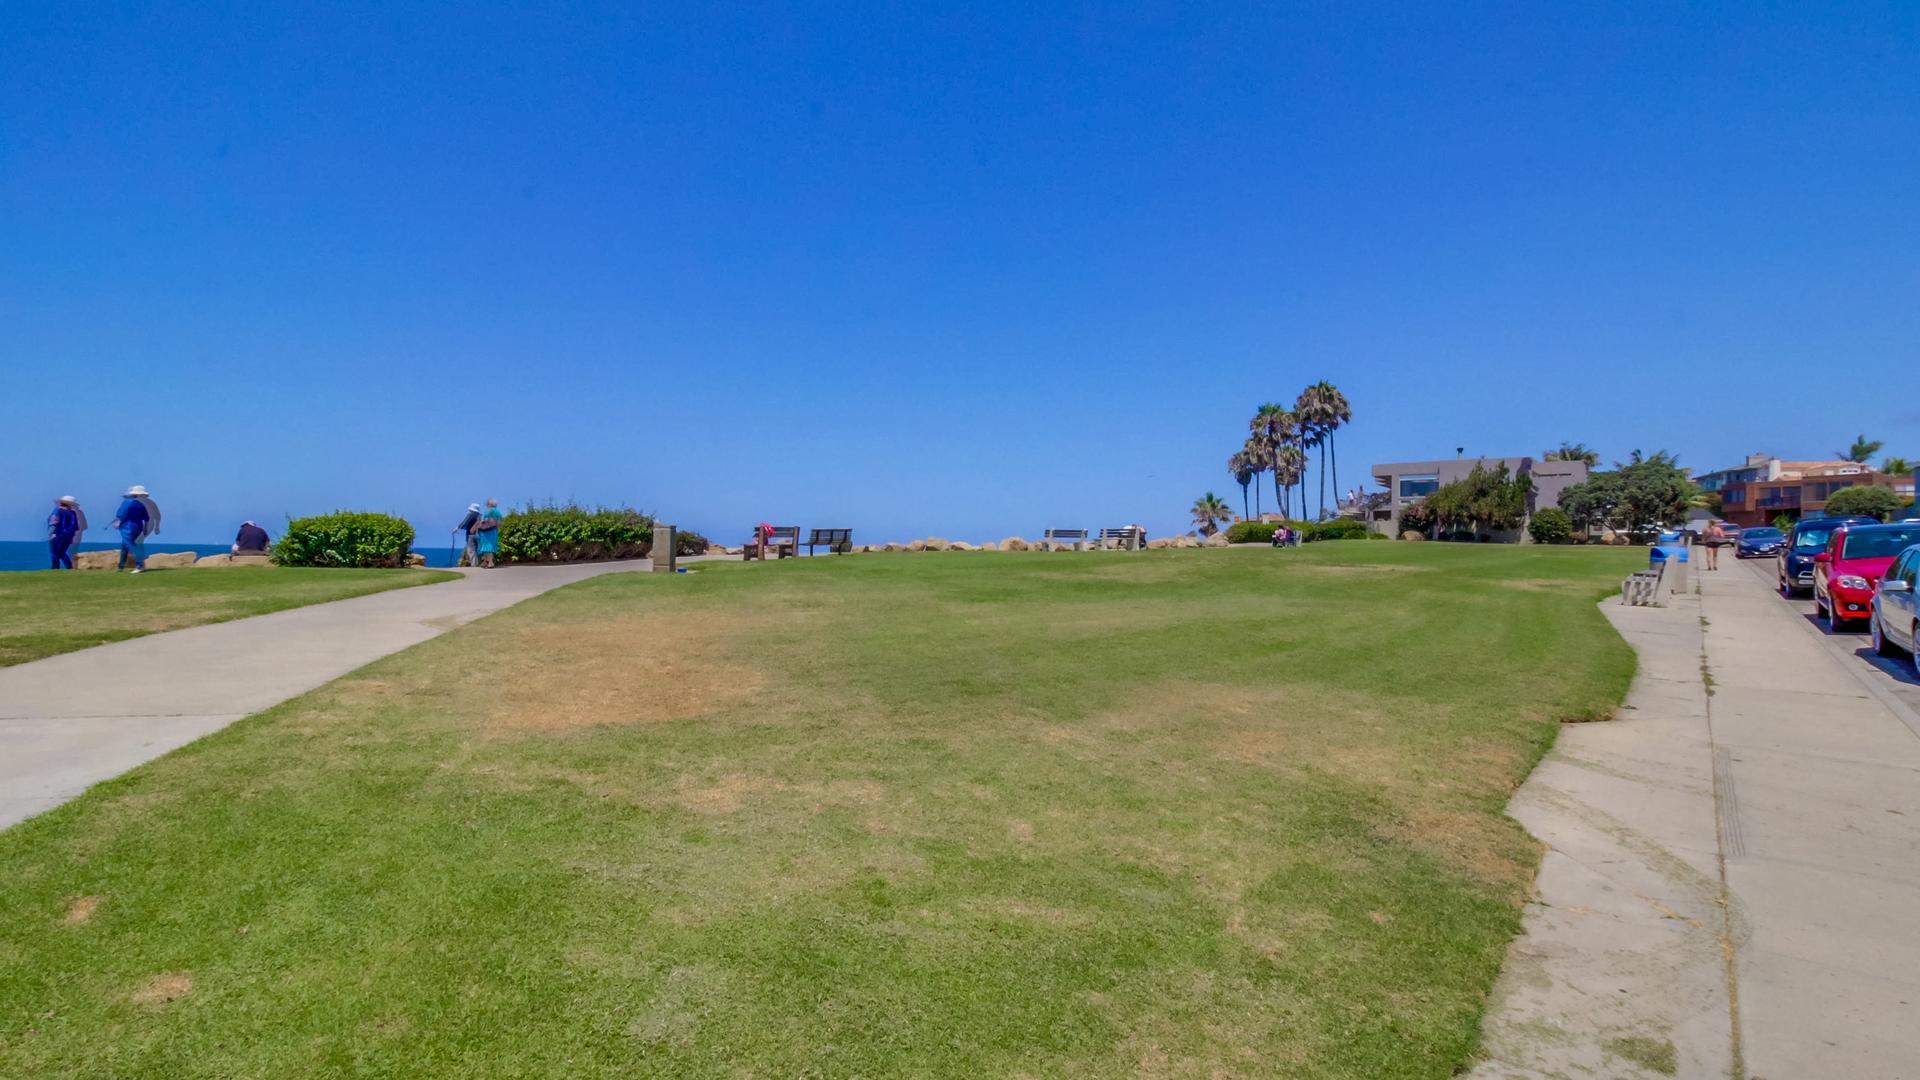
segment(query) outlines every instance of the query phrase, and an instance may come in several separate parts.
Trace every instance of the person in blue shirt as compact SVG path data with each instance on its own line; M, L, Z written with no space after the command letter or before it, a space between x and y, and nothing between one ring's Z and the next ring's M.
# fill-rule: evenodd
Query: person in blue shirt
M63 496L57 501L55 509L48 519L51 570L73 569L74 565L70 551L82 530L82 522L77 503L73 496Z
M130 558L134 564L133 574L144 572L144 540L153 530L155 523L150 511L149 494L143 486L135 484L124 493L124 499L112 524L119 530L121 538L120 555L116 570L124 569Z

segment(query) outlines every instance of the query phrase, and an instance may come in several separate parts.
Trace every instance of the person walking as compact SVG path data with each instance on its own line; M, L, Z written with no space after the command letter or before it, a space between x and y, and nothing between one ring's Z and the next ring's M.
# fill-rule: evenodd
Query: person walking
M83 525L77 502L72 496L62 496L57 502L54 510L48 520L51 570L75 569L70 551L83 529Z
M157 530L157 509L151 501L148 491L141 485L136 484L128 488L112 525L119 530L121 539L119 560L116 566L116 572L125 568L130 559L134 565L133 574L144 572L144 549L146 537Z
M477 503L470 503L465 514L456 527L455 531L464 535L464 549L461 558L455 565L478 566L476 546L476 528L483 514L481 506Z
M1710 522L1705 534L1706 548L1706 565L1704 569L1710 571L1718 569L1717 561L1720 549L1728 543L1728 536L1718 519Z
M492 569L495 565L495 555L498 545L499 531L503 516L495 499L489 498L486 502L486 509L481 515L475 526L476 540L476 549L482 567Z

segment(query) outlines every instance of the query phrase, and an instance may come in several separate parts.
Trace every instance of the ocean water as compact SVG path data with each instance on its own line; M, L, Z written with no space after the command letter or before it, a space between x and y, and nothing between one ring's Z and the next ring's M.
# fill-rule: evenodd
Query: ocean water
M0 571L32 571L50 569L50 553L46 541L0 541ZM165 544L156 542L145 545L148 554L190 551L198 555L222 554L230 551L230 545ZM450 567L458 552L449 547L435 548L414 548L416 552L424 555L430 567ZM75 551L117 550L119 542L88 540L76 546Z

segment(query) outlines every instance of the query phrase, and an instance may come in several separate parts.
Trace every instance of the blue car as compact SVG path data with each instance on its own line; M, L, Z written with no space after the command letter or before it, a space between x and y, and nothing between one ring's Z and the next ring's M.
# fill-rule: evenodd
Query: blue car
M1812 592L1814 584L1814 557L1825 549L1833 530L1843 525L1864 524L1879 524L1877 519L1864 516L1844 516L1807 519L1796 522L1783 543L1779 560L1778 586L1781 596L1789 598Z
M1737 558L1750 558L1775 557L1779 555L1785 542L1785 534L1778 528L1757 526L1744 529L1739 533L1735 554Z

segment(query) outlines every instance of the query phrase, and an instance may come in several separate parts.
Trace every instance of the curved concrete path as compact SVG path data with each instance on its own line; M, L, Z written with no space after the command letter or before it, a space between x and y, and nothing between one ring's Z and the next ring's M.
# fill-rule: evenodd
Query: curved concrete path
M467 572L463 580L401 589L118 642L0 669L0 829L65 802L92 786L251 714L308 691L375 660L542 592L601 574L650 570L647 559L618 562Z
M1809 604L1784 601L1772 592L1773 564L1727 561L1718 572L1694 574L1698 589L1663 608L1604 608L1639 655L1640 669L1619 720L1564 728L1553 751L1514 797L1510 811L1548 846L1523 933L1510 952L1486 1022L1485 1061L1470 1074L1475 1078L1844 1077L1854 1080L1920 1078L1920 766L1920 688L1898 667L1870 662L1862 635L1824 635L1808 618Z

